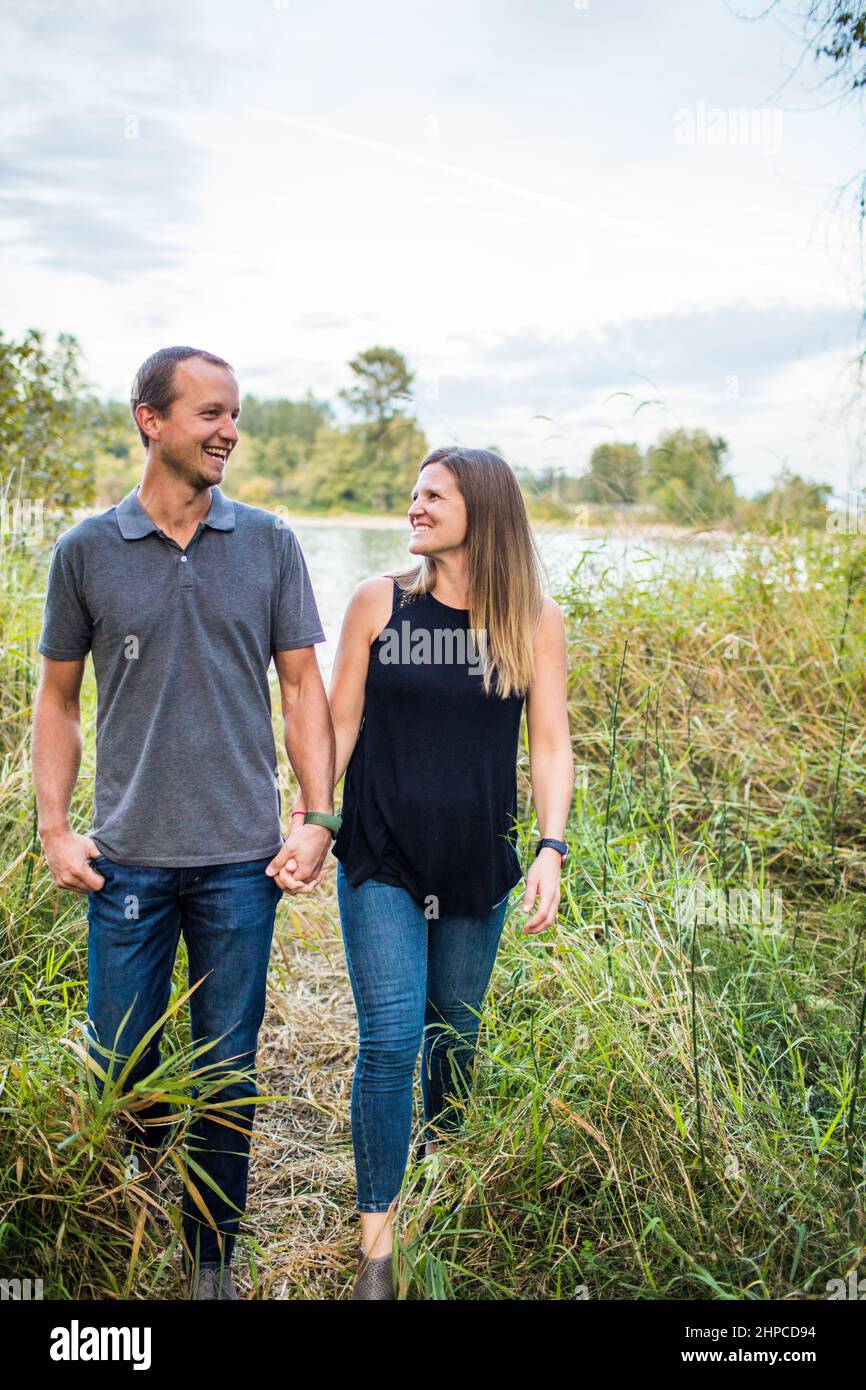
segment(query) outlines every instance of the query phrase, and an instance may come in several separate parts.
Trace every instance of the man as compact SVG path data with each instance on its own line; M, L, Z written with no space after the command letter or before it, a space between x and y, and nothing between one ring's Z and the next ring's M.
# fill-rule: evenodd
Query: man
M191 1127L183 1211L193 1298L238 1298L231 1275L232 1252L246 1197L255 1059L276 906L283 890L307 892L315 886L338 823L333 817L334 731L314 648L324 637L304 558L294 533L270 512L229 500L218 486L238 438L239 388L231 366L211 353L177 346L153 353L137 373L130 404L147 456L141 483L116 506L80 522L60 538L53 553L39 650L45 659L34 711L32 756L40 839L56 884L89 895L88 1048L95 1063L112 1077L168 1007L172 970L181 931L188 950L192 1042L209 1044L193 1062L207 1079L209 1103L235 1105L198 1116ZM92 652L98 699L94 820L89 835L75 833L68 816L81 754L79 695L87 652ZM287 752L309 811L284 840L267 671L272 656L279 677ZM153 1153L168 1130L170 1106L156 1103L139 1113L138 1144ZM130 1072L125 1091L159 1065L160 1027Z

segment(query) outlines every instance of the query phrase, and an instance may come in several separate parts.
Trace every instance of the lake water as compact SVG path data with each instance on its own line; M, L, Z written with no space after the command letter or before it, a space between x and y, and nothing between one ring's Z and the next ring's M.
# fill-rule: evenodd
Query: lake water
M343 614L352 592L362 580L411 563L408 541L409 531L354 525L312 526L288 518L298 538L309 569L327 642L317 645L317 654L327 685L337 645ZM549 575L548 591L555 594L557 586L581 563L593 573L612 572L615 577L657 577L668 565L709 565L714 568L724 567L732 553L730 544L650 539L637 540L611 536L588 537L574 528L537 528L534 534Z

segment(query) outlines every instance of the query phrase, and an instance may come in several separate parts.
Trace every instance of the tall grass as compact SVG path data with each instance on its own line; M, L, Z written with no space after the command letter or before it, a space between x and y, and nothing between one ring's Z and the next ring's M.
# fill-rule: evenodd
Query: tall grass
M821 538L745 548L734 572L725 579L679 569L652 583L594 588L578 571L561 599L569 615L571 728L580 771L558 933L544 942L506 930L464 1137L412 1178L402 1264L405 1289L443 1298L826 1298L826 1283L862 1262L865 1129L861 1078L866 910L864 548L856 540L839 546ZM708 889L779 892L781 913L740 912L734 922L689 919L682 905L702 882Z
M577 569L559 598L568 621L570 720L578 771L559 924L542 938L521 936L515 910L508 921L484 1017L474 1089L462 1135L408 1170L400 1206L398 1271L407 1298L815 1298L862 1261L864 1164L862 1049L866 912L864 550L858 539L814 537L746 547L726 577L692 567L619 587ZM3 963L0 999L0 1274L42 1278L57 1298L177 1296L178 1204L167 1200L162 1225L153 1198L122 1171L118 1116L126 1101L115 1088L98 1096L80 1050L86 991L86 902L51 885L36 840L27 751L46 560L18 546L0 556L3 594L0 715ZM165 1064L132 1101L168 1093L181 1102L165 1165L173 1167L194 1109L219 1103L205 1082L194 1098L181 950L169 1011ZM753 906L736 922L698 921L685 906L701 884L708 890L780 893L781 912L769 919ZM90 737L75 799L85 829L93 771ZM526 854L534 827L523 744L520 775ZM296 899L291 914L322 911L338 935L333 895L316 907ZM306 1296L331 1296L342 1284L330 1266ZM83 716L93 729L93 688L87 678Z

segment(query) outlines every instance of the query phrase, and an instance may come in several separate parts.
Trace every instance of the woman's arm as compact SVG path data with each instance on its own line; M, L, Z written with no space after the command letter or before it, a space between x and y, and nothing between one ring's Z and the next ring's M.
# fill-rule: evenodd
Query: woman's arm
M345 772L357 742L364 710L364 695L369 666L371 641L380 632L391 611L390 599L393 589L391 578L376 577L362 582L353 593L345 612L331 678L329 700L336 741L334 787L338 785ZM296 810L305 809L300 795L296 800Z
M526 703L530 756L530 779L541 838L564 839L574 787L574 765L568 720L567 701L565 624L561 610L551 598L545 598L542 616L535 638L533 677ZM555 923L560 897L561 856L554 848L543 848L528 870L523 906L527 912L540 897L538 911L524 926L524 932L536 934Z
M329 696L329 701L335 736L335 764L334 787L338 785L344 774L356 745L364 710L364 694L369 665L371 642L384 626L391 611L393 584L390 578L376 577L362 582L353 593L345 612L333 668ZM292 814L293 826L303 823L302 817L307 808L299 788ZM280 879L281 886L293 888L296 882L289 871L285 879ZM321 880L323 870L304 887L308 891ZM290 870L291 858L285 868Z
M357 742L364 711L365 688L369 667L371 642L382 627L383 593L386 597L387 607L386 621L391 609L390 597L393 590L392 580L378 577L364 582L355 590L345 613L333 669L329 696L337 743L335 773L335 788L343 777Z

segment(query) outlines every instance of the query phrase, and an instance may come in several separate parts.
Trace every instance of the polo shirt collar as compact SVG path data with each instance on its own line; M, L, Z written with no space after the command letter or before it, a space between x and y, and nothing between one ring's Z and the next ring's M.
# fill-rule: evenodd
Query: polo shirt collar
M135 486L114 509L118 526L123 537L128 540L138 539L158 529L153 521L138 499L138 486ZM228 531L233 530L235 525L235 510L234 503L224 495L218 486L214 485L211 488L211 506L203 524L217 530Z

